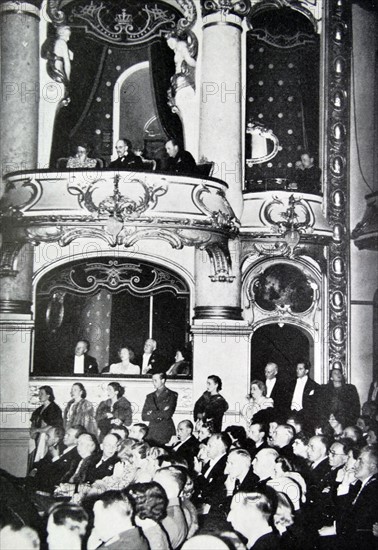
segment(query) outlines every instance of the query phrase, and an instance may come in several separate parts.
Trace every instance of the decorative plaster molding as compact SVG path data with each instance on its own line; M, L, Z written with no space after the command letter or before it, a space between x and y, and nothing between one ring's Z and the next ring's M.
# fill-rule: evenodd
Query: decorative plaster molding
M201 0L202 14L203 18L204 17L211 14L218 13L223 16L234 15L241 17L246 16L250 10L251 5L249 0Z
M328 205L328 221L334 229L333 239L328 248L328 290L330 298L328 309L328 324L329 340L327 344L330 368L335 367L342 369L345 373L349 372L349 324L348 317L349 277L349 230L348 195L349 176L348 165L350 116L349 109L351 36L351 0L327 0L326 4L324 28L325 40L325 75L326 79L324 87L326 91L325 104L325 114L324 176L327 183Z

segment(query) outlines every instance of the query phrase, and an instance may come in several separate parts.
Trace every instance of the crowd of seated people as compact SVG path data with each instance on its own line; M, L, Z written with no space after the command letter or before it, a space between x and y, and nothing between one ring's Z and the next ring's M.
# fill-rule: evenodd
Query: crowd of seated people
M297 364L295 383L286 384L276 363L268 363L265 370L266 381L253 380L251 390L234 424L223 429L224 414L230 406L221 394L222 380L216 375L209 376L205 393L197 398L193 416L173 425L172 419L178 395L165 387L166 373L154 373L151 378L156 391L146 396L141 422L134 423L119 382L111 382L107 400L94 409L86 408L77 413L78 399L86 399L84 386L74 383L72 400L64 414L55 402L53 389L47 385L40 389L41 405L32 416L33 434L44 435L48 447L43 457L37 457L26 478L16 478L4 470L0 471L1 550L39 548L52 550L108 548L114 550L238 549L257 550L339 550L376 549L378 544L378 432L376 395L373 390L361 410L356 387L346 383L341 372L333 368L329 384L321 386L309 378L310 363L302 361Z
M149 337L144 344L142 354L136 355L133 349L128 345L122 345L118 351L118 355L119 361L100 367L96 358L89 355L90 347L90 342L85 339L80 340L76 343L73 354L66 357L62 356L61 360L57 364L57 369L56 374L65 375L90 375L95 376L99 374L130 376L140 375L147 376L151 376L157 372L164 372L169 376L175 377L190 376L192 372L191 360L192 356L191 350L188 346L184 346L177 348L173 362L169 361L168 358L161 354L157 348L157 341Z

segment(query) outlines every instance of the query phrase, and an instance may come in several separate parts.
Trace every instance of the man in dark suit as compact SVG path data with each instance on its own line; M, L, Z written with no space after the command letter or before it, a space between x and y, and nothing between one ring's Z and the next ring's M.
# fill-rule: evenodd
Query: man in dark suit
M267 439L268 431L268 426L262 423L258 422L253 422L250 426L247 431L247 442L251 441L251 446L249 443L246 447L253 460L258 451L268 447Z
M337 523L337 528L342 548L346 550L352 550L361 548L365 550L376 550L378 546L378 538L373 535L373 525L378 522L378 453L376 447L372 446L363 448L357 461L355 467L355 476L358 480L356 484L350 487L348 492L345 496L341 495L338 497L340 506L344 511L341 515L340 519Z
M266 448L259 451L256 455L252 463L253 470L258 479L255 490L260 490L266 487L268 481L274 478L275 474L276 460L279 456L279 453L275 449L271 448Z
M77 442L80 435L85 432L84 427L79 426L68 429L64 435L63 442L65 448L61 454L59 447L55 442L54 433L64 429L51 427L47 432L48 438L48 451L45 457L35 464L35 468L31 471L29 475L25 480L25 486L28 488L45 492L52 493L66 473L72 468L76 468L80 461L80 457L77 451Z
M317 528L321 527L323 512L322 508L323 504L323 490L327 487L329 476L331 469L328 459L329 441L323 436L314 436L309 440L308 449L308 457L311 465L307 481L306 510L311 520Z
M90 345L88 340L82 339L76 343L74 355L69 357L62 362L61 369L61 374L87 374L98 375L98 364L96 359L88 354Z
M134 525L133 518L133 508L128 498L125 493L120 491L110 490L100 495L93 508L94 516L94 528L96 533L104 543L104 547L108 550L118 550L122 548L128 548L134 550L148 550L149 548L147 541L139 529Z
M251 466L252 461L248 452L244 449L234 449L229 453L225 470L227 477L225 483L227 494L227 500L225 501L224 508L225 513L228 514L230 508L232 497L238 492L250 492L255 490L259 479Z
M177 140L172 139L165 143L165 148L168 155L170 157L167 164L167 171L171 173L178 174L187 174L196 175L197 167L194 159L192 155L187 151L183 150L183 149Z
M190 470L192 471L194 466L194 458L197 454L199 449L199 442L193 434L193 430L194 428L192 422L189 420L183 420L178 424L177 429L177 438L178 440L170 449L175 457L183 459L187 461Z
M211 507L213 511L221 506L226 496L226 489L225 484L226 478L225 469L227 461L227 453L232 442L227 433L213 434L209 439L207 446L207 455L209 460L204 467L196 460L194 465L198 475L194 480L195 492L195 499L198 503L203 504L207 513Z
M278 373L278 365L272 362L268 362L265 368L265 375L266 379L265 381L267 392L266 397L273 399L274 403L274 408L277 413L284 414L288 409L289 396L288 395L287 385L279 378Z
M157 344L156 340L149 338L144 343L143 355L137 359L137 363L141 368L141 375L152 375L156 373L163 372L167 371L167 363L163 356L160 355L157 351Z
M302 361L297 364L296 369L297 379L295 384L291 387L289 392L290 398L290 407L292 411L302 411L303 418L308 424L312 419L317 418L318 406L318 401L320 386L313 380L309 377L309 373L311 366L309 361Z
M119 459L117 455L117 449L120 438L115 434L110 434L110 433L105 436L101 445L102 449L102 453L98 453L94 462L89 469L87 479L87 483L93 483L94 481L102 479L107 476L112 476L115 464L119 462Z
M148 440L162 446L167 443L175 433L175 427L172 418L176 408L178 393L165 387L166 379L166 373L157 373L152 375L152 381L155 388L154 392L147 395L142 412L142 420L149 422Z
M117 154L118 158L109 164L108 169L113 170L139 170L143 169L143 162L140 156L135 155L132 150L132 144L130 140L123 138L118 140L115 147Z

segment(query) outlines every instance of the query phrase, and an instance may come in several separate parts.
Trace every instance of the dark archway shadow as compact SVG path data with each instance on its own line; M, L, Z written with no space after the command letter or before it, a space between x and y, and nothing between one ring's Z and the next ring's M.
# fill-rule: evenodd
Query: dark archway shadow
M305 360L309 360L313 363L313 353L310 338L306 333L296 326L286 324L281 327L277 323L266 325L260 328L253 334L251 344L251 380L256 379L265 380L264 370L267 363L271 361L278 364L281 376L287 381L295 380L296 376L295 368L298 361Z

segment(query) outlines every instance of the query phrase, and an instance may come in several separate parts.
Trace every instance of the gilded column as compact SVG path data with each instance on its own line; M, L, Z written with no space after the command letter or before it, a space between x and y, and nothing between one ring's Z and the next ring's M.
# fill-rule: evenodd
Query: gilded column
M242 18L249 12L249 3L230 0L205 0L202 4L203 25L200 91L200 132L199 157L215 163L214 177L220 178L228 183L229 189L227 193L228 199L234 209L236 216L240 218L243 208L242 185L242 129L241 46Z

